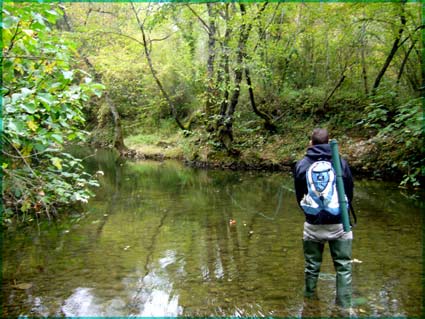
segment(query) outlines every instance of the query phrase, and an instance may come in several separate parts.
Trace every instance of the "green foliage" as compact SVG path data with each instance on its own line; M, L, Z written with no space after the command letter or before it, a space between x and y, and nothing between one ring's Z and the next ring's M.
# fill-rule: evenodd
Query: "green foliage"
M220 121L224 118L231 125L234 139L229 138L229 143L244 150L257 147L257 140L268 140L269 136L262 119L253 112L246 80L246 74L242 74L237 105L234 114L228 106L237 86L235 79L238 72L248 66L257 108L269 116L277 127L277 132L288 145L279 149L276 157L291 158L306 146L298 144L299 136L319 125L327 126L335 135L351 140L371 140L377 133L385 170L403 174L420 180L419 172L421 153L420 136L407 134L404 129L411 126L408 104L418 96L420 85L420 12L418 3L325 3L255 3L245 5L246 13L241 15L239 4L219 3L209 4L201 3L188 5L139 3L134 5L145 28L148 46L156 74L176 108L176 113L185 125L191 121L191 133L184 135L199 140L195 147L223 151L223 144L219 137L225 129ZM175 130L170 109L149 69L142 43L140 28L129 4L97 3L68 3L66 12L86 53L107 86L109 95L119 110L127 140L136 143L130 136ZM372 87L385 63L402 25L404 29L398 50L386 70L378 89L372 91ZM107 105L97 105L96 110L99 125L105 132L112 121ZM250 32L246 42L241 47L241 31L249 24ZM406 25L402 24L399 16L405 13ZM243 61L237 60L240 52L244 53ZM102 134L105 138L112 139L110 134ZM230 31L230 36L226 39L226 31ZM209 37L215 27L214 37ZM164 128L163 123L171 124Z
M380 152L382 153L383 164L392 169L399 169L404 175L400 185L405 186L411 185L412 186L419 187L423 181L425 174L425 158L423 157L425 132L424 134L423 125L422 98L418 98L399 103L395 106L387 106L387 104L374 102L365 109L368 113L364 126L373 128L377 130L377 136L383 147ZM391 115L389 110L392 110Z
M4 176L3 185L3 194L5 210L4 221L10 221L10 217L15 213L22 213L26 216L32 213L51 215L57 212L58 207L87 201L92 194L88 187L98 184L89 174L85 173L79 160L66 153L62 153L63 144L70 142L82 141L87 133L80 129L84 123L83 104L88 102L91 95L100 96L103 86L92 82L91 77L85 72L71 67L72 58L75 54L74 44L53 31L52 27L60 15L50 4L18 4L8 3L3 5L3 85L2 89L3 103L3 123L4 127L1 137L3 157L2 167Z
M408 101L398 107L394 120L378 133L382 136L390 136L399 148L399 152L397 160L393 164L405 173L401 185L407 185L420 186L421 179L425 178L425 159L423 153L425 145L424 142L425 134L423 128L422 98Z

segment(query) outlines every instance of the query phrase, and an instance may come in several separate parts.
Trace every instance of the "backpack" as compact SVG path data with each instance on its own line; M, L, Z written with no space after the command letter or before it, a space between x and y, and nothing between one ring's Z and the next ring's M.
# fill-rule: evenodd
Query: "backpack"
M321 211L325 211L335 216L340 215L340 210L337 191L336 188L336 174L330 161L318 161L311 164L306 173L307 186L308 190L308 194L304 195L303 199L301 200L300 204L306 214L315 215L319 214Z

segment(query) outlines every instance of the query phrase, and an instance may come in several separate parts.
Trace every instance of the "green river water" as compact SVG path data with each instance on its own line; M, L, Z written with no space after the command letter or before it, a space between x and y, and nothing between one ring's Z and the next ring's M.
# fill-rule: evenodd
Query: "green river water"
M304 218L295 201L292 178L289 173L244 172L192 169L175 162L117 162L111 152L101 151L85 161L91 172L101 170L106 174L100 178L101 187L96 190L96 197L87 204L87 213L80 215L72 213L58 221L52 221L3 232L2 259L2 316L62 316L77 317L100 316L224 316L327 317L348 315L335 306L335 275L327 245L318 286L319 301L305 302L303 295L303 277L302 230ZM399 190L395 184L374 181L356 180L354 205L357 212L358 224L354 231L353 254L353 317L423 317L423 220L421 208L424 203L424 196Z

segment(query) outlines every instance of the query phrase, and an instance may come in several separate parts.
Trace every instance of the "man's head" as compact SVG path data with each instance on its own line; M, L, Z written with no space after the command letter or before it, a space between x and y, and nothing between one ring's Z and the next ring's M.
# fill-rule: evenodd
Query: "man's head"
M326 129L318 128L317 128L313 130L313 131L311 139L311 144L314 145L323 144L327 144L329 141L328 131Z

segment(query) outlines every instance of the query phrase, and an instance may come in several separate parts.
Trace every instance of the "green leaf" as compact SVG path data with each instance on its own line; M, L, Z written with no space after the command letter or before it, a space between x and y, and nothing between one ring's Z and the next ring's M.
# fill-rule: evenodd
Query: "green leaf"
M73 78L73 74L75 73L71 70L72 71L62 71L62 72L64 79L68 80L72 80Z
M2 29L8 29L15 26L20 20L21 19L15 16L4 16L2 20L1 25Z
M14 133L20 135L24 135L26 132L25 127L25 123L17 119L8 119L5 126L5 131L9 133Z
M32 12L32 16L35 21L42 25L44 25L45 21L43 17L40 13L34 12Z
M59 170L62 170L62 159L61 159L57 157L53 157L52 159L51 157L51 161L54 166Z
M36 107L34 103L35 102L29 101L26 103L20 104L20 107L25 111L30 114L34 114L36 111Z
M61 144L63 143L63 137L61 135L57 134L52 134L51 137L52 138L57 142Z
M56 98L54 97L49 93L38 93L37 96L38 100L45 106L49 108L47 109L50 110L50 108L53 104L57 102Z
M24 212L28 211L31 207L31 202L29 200L25 200L22 205L21 207L21 211Z

